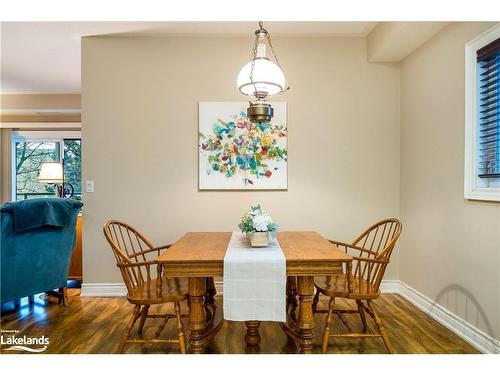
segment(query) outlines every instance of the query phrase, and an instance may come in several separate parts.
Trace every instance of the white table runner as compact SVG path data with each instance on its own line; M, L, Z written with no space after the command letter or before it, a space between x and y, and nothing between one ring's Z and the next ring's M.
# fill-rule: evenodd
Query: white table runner
M286 322L286 259L276 239L269 241L269 246L265 248L252 248L245 234L238 232L233 232L224 259L223 302L224 316L225 320L240 321L247 321L251 320L266 321Z

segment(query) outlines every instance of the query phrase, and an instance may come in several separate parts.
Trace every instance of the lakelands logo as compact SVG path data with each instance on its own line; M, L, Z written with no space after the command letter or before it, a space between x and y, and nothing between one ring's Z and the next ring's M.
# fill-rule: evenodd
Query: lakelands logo
M49 338L44 335L37 337L30 337L25 335L21 336L18 336L19 331L15 330L0 330L0 342L2 351L25 351L35 353L39 353L44 352L47 348L49 344Z

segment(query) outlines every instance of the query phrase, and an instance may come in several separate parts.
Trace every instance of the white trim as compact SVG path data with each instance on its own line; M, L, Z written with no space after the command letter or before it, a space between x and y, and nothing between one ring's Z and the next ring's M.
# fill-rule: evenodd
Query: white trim
M127 291L126 287L124 283L83 283L81 287L81 291L80 296L83 297L121 297L127 295Z
M220 281L216 281L214 282L217 292L217 294L221 294L222 296L223 292L223 282L221 279Z
M14 203L16 201L17 197L16 191L17 187L16 182L17 184L16 167L16 150L14 138L14 133L15 132L11 131L10 148L11 146L11 161L10 159L11 167L10 173L11 195L11 199Z
M384 280L381 282L380 289L381 293L394 293L398 294L400 290L400 281L398 280Z
M496 354L500 354L500 342L479 329L444 307L403 282L397 281L399 285L399 294L419 309L444 326L483 353Z
M380 285L380 289L382 293L399 293L400 287L399 288L400 282L399 280L383 280ZM215 281L215 286L217 290L218 294L223 294L223 281Z
M22 130L18 131L12 131L12 139L18 141L30 140L45 141L53 141L60 142L66 139L81 139L81 130L76 130L72 131L68 130Z
M60 109L35 108L31 108L29 109L0 109L0 114L3 115L52 115L73 114L77 115L82 113L80 108Z
M124 283L82 283L82 289L81 296L91 297L92 296L124 296L127 292L126 287ZM400 281L398 280L384 280L381 284L380 289L382 293L399 293L400 287L399 289ZM218 295L223 295L223 281L221 280L219 281L215 281L215 286L217 290Z
M483 187L477 186L478 179L477 174L477 140L476 136L477 132L477 58L477 50L497 39L500 34L500 23L493 27L473 40L466 44L465 49L465 152L464 175L464 198L474 200L500 201L500 187Z
M0 128L20 128L18 129L29 128L31 129L36 128L40 128L42 131L44 128L57 129L70 129L81 128L81 122L0 122Z
M500 354L500 341L495 339L436 302L399 280L386 280L381 283L381 293L396 293L400 295L416 307L444 326L483 353L496 354ZM81 296L86 297L121 297L127 295L126 286L122 283L84 283L82 286ZM215 285L219 296L223 294L223 281L216 281Z

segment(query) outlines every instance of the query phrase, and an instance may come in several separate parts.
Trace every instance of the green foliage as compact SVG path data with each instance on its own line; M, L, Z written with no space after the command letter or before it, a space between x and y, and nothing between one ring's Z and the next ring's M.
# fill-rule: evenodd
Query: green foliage
M240 230L245 233L254 232L269 232L274 233L278 231L279 227L267 214L261 207L259 203L259 205L251 206L250 209L246 210L242 216L241 221L239 225Z
M16 158L16 195L18 200L23 199L37 197L45 197L55 196L56 193L54 185L42 183L38 183L38 177L42 163L46 161L56 161L60 160L61 150L63 152L64 162L64 180L73 186L75 194L74 199L81 200L81 141L76 139L68 139L63 141L63 150L60 149L61 143L57 141L52 141L16 142L15 146Z

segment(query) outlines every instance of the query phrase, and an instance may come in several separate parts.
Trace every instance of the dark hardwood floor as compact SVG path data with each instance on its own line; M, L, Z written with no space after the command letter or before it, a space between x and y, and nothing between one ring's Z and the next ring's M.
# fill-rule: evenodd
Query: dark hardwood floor
M34 337L44 335L51 340L45 353L115 353L132 308L125 298L101 298L79 297L79 289L69 289L69 306L58 305L56 299L42 295L36 296L34 304L29 304L28 299L24 298L19 309L12 303L4 305L1 316L1 330L19 330L18 336L24 335ZM375 302L388 332L396 353L479 353L470 345L396 294L385 294ZM261 325L261 345L254 348L245 347L245 327L243 323L226 321L214 340L207 349L207 353L298 353L298 348L289 342L277 323L265 322ZM376 338L367 340L351 339L331 339L328 353L386 353L382 340ZM125 349L125 353L179 353L177 345L162 344L146 346L138 345L130 345ZM316 335L314 352L319 354L322 329L324 324L324 315L317 315ZM153 335L155 328L155 319L147 319L144 335ZM175 323L170 321L161 336L174 336L176 331ZM360 329L361 325L357 316L348 316L349 321L354 329ZM340 332L345 329L337 317L334 317L334 331ZM339 307L345 307L346 302L339 302ZM187 312L187 307L183 305L183 310ZM325 299L319 303L325 305ZM222 301L218 300L220 306Z

